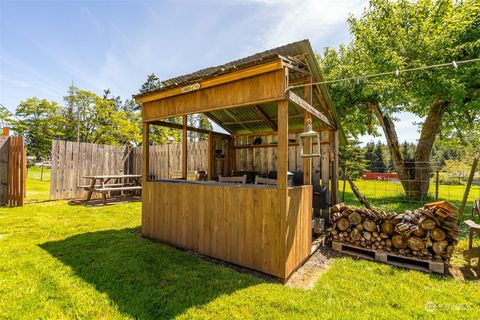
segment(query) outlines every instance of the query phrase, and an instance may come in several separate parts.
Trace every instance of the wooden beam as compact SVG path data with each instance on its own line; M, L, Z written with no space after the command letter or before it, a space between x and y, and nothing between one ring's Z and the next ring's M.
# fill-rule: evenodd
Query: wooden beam
M143 123L143 131L142 152L142 179L144 183L143 182L143 186L146 181L148 181L149 171L149 140L150 142L149 136L150 132L149 131L150 127L150 123Z
M238 149L246 149L250 148L252 149L259 148L263 148L278 147L278 144L260 144L256 145L251 144L247 145L242 145L236 146L233 148ZM289 143L288 146L290 147L295 146L299 146L299 143L297 142L293 142L295 143ZM320 141L321 146L322 145L325 144L330 144L330 141L328 140L326 141ZM314 145L318 144L315 142L316 143L311 143Z
M213 76L208 79L197 81L200 85L199 90L242 79L254 76L260 74L282 69L282 61L280 59L263 64L254 66L237 71L217 76ZM147 93L143 95L134 96L136 103L143 103L183 94L185 93L183 89L189 84L185 84L185 86L177 87L157 92Z
M316 109L300 97L291 91L289 90L286 95L287 95L287 99L296 105L302 108L306 111L310 113L317 118L332 128L335 129L335 127L333 123L328 119L328 117Z
M294 79L290 79L289 84L289 86L297 85L306 83L307 82L311 82L311 75L307 75Z
M206 134L209 134L210 132L214 135L225 137L231 137L230 135L205 129L188 126L187 125L187 130L189 131ZM159 120L155 121L149 122L150 124L162 126L176 129L183 130L183 125L175 123L172 123L164 121L157 121Z
M303 158L304 178L304 185L312 185L312 157L307 157ZM311 105L312 101L312 87L307 85L304 89L304 97L306 102ZM309 154L312 150L312 138L304 139L303 145L303 149L305 153ZM307 127L308 123L313 126L311 113L306 110L304 112L304 129L306 133ZM310 77L310 82L312 81Z
M237 125L253 123L260 123L265 122L261 119L253 119L251 120L246 120L231 122L232 121L226 122L224 122L224 124L229 125Z
M212 181L213 175L213 135L210 131L208 138L207 157L208 164L207 169L207 179Z
M228 163L227 168L228 166L228 171L227 173L229 174L236 171L236 158L235 139L232 137L230 137L228 141Z
M207 117L221 128L227 132L231 134L234 132L232 131L224 126L224 125L220 120L210 113L209 112L205 112L207 113L204 113Z
M311 75L310 71L305 69L300 68L290 63L284 61L283 64L284 66L288 68L292 71L293 71L307 75Z
M276 131L277 129L277 127L275 123L269 119L266 115L260 108L258 105L253 105L255 106L252 106L254 112L271 128Z
M331 204L333 205L339 203L339 137L338 130L330 131L330 138L333 145L333 155L331 173Z
M187 153L187 138L188 140L187 133L187 116L185 115L181 117L183 121L182 132L182 178L186 180L188 172L187 167L187 158L188 160Z
M321 145L321 151L322 156L321 159L321 174L322 186L327 187L327 193L331 192L329 184L330 180L330 145ZM329 209L322 209L322 215L325 220L325 224L328 225L329 221ZM329 130L324 130L320 132L322 140L329 140Z
M288 100L283 100L278 102L278 147L277 170L277 185L278 189L284 190L288 188L287 172L288 168Z
M252 132L249 128L242 124L242 122L237 119L237 118L227 109L222 110L233 119L237 121L237 124L241 125L245 130Z

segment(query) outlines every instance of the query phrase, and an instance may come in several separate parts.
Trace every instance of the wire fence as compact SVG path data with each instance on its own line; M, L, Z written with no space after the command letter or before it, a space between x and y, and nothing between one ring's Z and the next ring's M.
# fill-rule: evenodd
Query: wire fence
M372 203L380 206L386 209L396 209L415 208L421 206L425 203L435 201L446 200L458 206L460 205L466 190L466 185L470 170L468 166L456 168L440 168L433 164L429 163L412 164L407 170L409 172L408 179L402 179L393 171L389 171L384 168L375 168L368 172L363 173L360 177L356 177L355 182L361 193ZM480 199L480 170L475 173L472 186L469 193L467 204L471 204L476 199ZM353 194L351 192L348 182L342 181L343 185L340 185L341 191L342 201L355 201ZM421 192L419 186L423 186Z

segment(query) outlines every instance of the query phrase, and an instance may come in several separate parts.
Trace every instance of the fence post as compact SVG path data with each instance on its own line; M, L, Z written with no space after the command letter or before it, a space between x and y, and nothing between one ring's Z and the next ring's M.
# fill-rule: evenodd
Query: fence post
M439 169L437 166L436 170L436 174L435 189L435 201L438 201L439 197Z

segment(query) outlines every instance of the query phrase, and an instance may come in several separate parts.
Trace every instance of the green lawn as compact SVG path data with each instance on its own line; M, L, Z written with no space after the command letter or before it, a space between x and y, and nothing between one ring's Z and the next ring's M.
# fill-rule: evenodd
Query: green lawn
M50 169L46 168L43 169L43 175L42 172L42 168L32 166L27 169L26 195L25 202L28 203L43 201L49 200L49 192L50 188L49 184L50 178Z
M69 204L63 201L29 204L20 208L0 208L0 319L72 319L115 319L119 318L152 319L172 318L231 319L287 319L338 318L353 319L378 318L477 319L480 312L480 281L460 281L452 278L403 270L385 265L347 257L336 259L331 267L321 275L313 290L294 289L219 265L210 263L192 254L138 237L141 211L141 203L120 204L102 207L87 207ZM36 194L27 195L33 200L44 200L41 190L48 190L48 182L29 180L27 186L35 186ZM465 247L466 243L463 239L460 247ZM463 263L460 258L455 263Z

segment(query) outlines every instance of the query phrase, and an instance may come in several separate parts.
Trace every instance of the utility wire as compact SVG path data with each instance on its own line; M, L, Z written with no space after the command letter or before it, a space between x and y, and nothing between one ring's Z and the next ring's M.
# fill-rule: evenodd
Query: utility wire
M410 72L414 71L430 69L452 66L457 69L459 65L469 63L480 62L480 58L475 58L477 59L472 59L460 61L454 61L447 63L438 64L420 67L411 68L405 69L385 72L351 77L341 79L324 81L305 84L289 86L286 90L308 86L314 85L335 83L340 82L346 81L357 80L357 84L361 79L365 80L369 78L387 75L394 75L398 76L402 73Z

